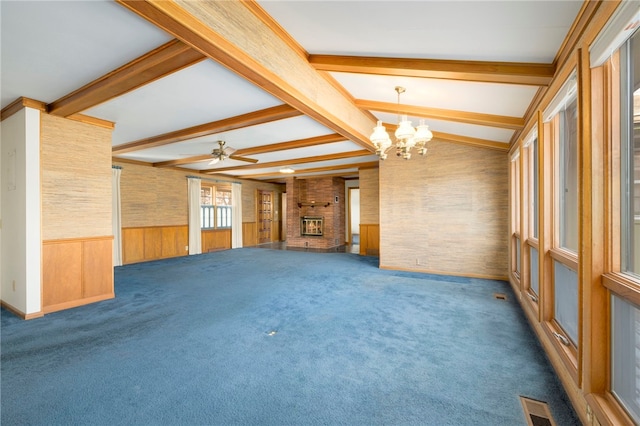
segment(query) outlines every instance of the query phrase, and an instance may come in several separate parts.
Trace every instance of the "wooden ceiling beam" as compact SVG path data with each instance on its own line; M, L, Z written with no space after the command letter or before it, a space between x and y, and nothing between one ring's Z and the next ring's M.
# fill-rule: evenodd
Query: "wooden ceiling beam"
M315 173L340 170L357 169L361 167L370 168L379 166L378 160L373 162L364 162L340 165L295 170L295 172L290 174L284 174L279 172L275 172L235 176L236 178L245 179L252 179L270 177L280 176L284 177L289 176L296 176L300 174Z
M199 62L206 58L203 54L193 49L182 42L174 39L115 70L91 82L79 89L55 101L48 105L49 112L54 115L65 117L78 113L145 85L170 74Z
M342 135L334 134L325 135L303 139L271 144L239 149L234 152L232 156L246 156L273 152L313 146L342 141L346 140ZM190 164L210 160L212 155L205 154L173 160L154 163L154 167L171 167L184 164Z
M546 86L551 82L555 72L555 66L551 64L502 62L471 61L424 59L369 57L325 55L317 55L311 54L309 58L310 65L321 71L354 73L429 78L523 85Z
M202 170L199 172L210 174L222 173L227 171L242 170L288 166L299 164L327 161L373 155L369 150L357 150L359 151L354 151L310 157L291 159L259 164L252 164L239 166L225 167L212 169Z
M374 148L369 139L370 129L375 126L375 122L327 82L298 51L290 46L261 17L256 15L255 8L247 7L245 1L178 2L158 0L139 1L133 0L117 0L118 3L226 67L247 80L335 132L373 152Z
M127 143L115 146L111 149L113 154L120 154L170 144L213 134L270 122L293 117L300 116L301 112L287 105L281 105L268 108L213 122L203 124Z
M369 110L373 110L381 112L405 114L418 117L480 125L503 128L513 130L520 130L524 125L524 119L519 117L504 116L481 113L450 110L427 107L404 105L400 105L393 103L356 99L355 103L358 107Z

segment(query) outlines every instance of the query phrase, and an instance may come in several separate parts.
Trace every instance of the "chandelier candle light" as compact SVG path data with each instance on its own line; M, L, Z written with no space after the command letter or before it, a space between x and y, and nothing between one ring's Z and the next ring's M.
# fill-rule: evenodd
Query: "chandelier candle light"
M397 156L401 156L405 159L411 159L411 148L417 147L419 155L425 155L427 151L426 143L434 137L423 119L421 119L417 129L413 127L411 122L407 119L407 115L402 115L401 120L399 114L399 120L398 127L395 132L396 143L395 144ZM376 153L382 161L387 158L387 150L392 146L392 142L385 128L379 119L370 139L376 148ZM405 87L396 86L395 89L398 95L398 107L400 103L400 94L405 92Z

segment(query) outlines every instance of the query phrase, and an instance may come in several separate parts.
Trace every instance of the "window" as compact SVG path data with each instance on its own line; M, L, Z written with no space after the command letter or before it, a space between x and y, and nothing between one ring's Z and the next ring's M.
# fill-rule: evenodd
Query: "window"
M579 121L579 106L577 94L577 74L574 70L568 77L544 113L545 125L545 135L549 135L549 143L550 151L546 160L551 168L550 184L554 185L549 201L553 205L547 220L551 221L548 229L551 239L545 242L546 252L550 259L548 276L543 279L545 298L549 303L548 319L545 323L546 330L559 342L558 350L567 366L578 377L578 350L580 343L579 316L580 288L578 277L579 264L578 211L579 182L578 177Z
M620 49L620 125L619 158L614 158L613 197L620 205L619 225L615 231L619 239L619 259L613 258L614 272L620 275L610 274L604 279L611 291L611 392L634 421L640 424L640 308L638 304L640 289L640 63L640 32L636 32Z
M537 306L539 291L539 237L539 151L538 128L534 127L526 140L523 151L524 158L522 162L524 182L522 188L526 192L523 196L523 201L526 200L527 210L522 217L527 221L523 225L523 231L527 232L522 237L526 243L525 248L525 253L529 273L524 285L531 300L534 302L537 310Z
M559 216L559 240L560 246L577 254L578 248L578 143L577 99L574 94L567 101L567 105L559 114L560 127L559 132L559 164L560 170L558 194Z
M612 321L611 331L612 335L612 391L636 422L640 424L640 308L614 295L611 299Z
M512 246L511 269L514 275L518 278L520 277L521 265L521 259L520 254L521 250L520 229L520 161L519 149L512 157L510 166L511 178L511 236Z
M201 219L202 229L208 229L231 228L232 219L231 211L232 207L231 200L231 191L227 189L217 188L213 186L201 186Z

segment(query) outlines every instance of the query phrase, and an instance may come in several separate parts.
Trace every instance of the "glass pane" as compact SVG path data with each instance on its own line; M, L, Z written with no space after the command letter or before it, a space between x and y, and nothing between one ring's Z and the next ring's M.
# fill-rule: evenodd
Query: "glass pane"
M213 197L212 199L213 188L209 187L201 187L201 200L200 204L203 205L213 205Z
M640 308L624 300L613 295L611 299L612 313L612 391L636 422L640 424Z
M621 252L622 270L633 275L640 276L640 33L636 32L624 49L623 60L626 59L626 66L620 67L629 74L622 77L622 104L623 128L628 130L623 133L621 148L621 246Z
M558 262L554 260L554 318L559 324L571 340L577 345L578 339L578 290L577 273Z
M539 263L538 254L538 250L530 246L530 288L537 296L539 293L539 272L538 267Z
M231 191L224 190L220 190L216 192L216 205L219 206L231 206Z
M533 237L538 238L538 197L539 193L538 184L538 141L537 137L531 142L531 149L530 153L531 157L531 172L528 174L531 176L533 188L533 192L531 202L531 209L532 227Z
M560 246L574 252L577 252L578 240L578 169L577 165L578 157L578 139L577 128L578 124L577 115L577 99L575 98L569 102L560 116L560 171L559 203L560 209Z

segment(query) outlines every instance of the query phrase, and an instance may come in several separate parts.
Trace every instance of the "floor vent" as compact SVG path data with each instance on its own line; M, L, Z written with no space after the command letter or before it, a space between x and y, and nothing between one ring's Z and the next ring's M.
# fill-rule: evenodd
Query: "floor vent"
M507 300L507 295L503 293L494 293L494 298L501 300Z
M546 402L536 400L520 396L521 401L527 422L527 425L532 426L556 426Z

